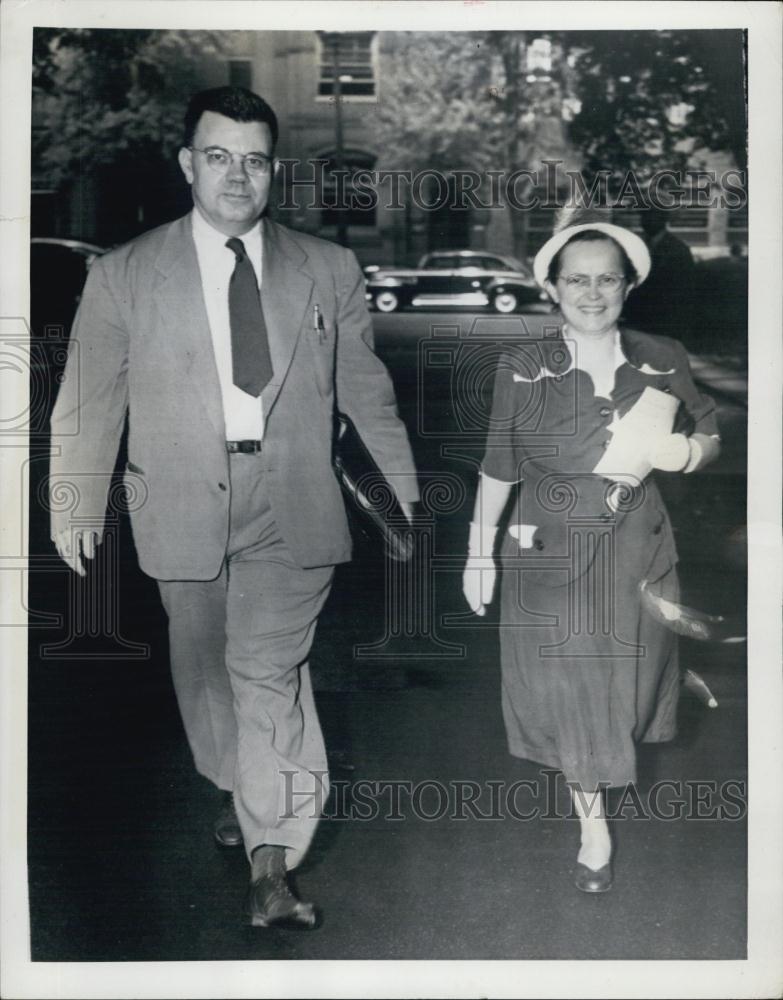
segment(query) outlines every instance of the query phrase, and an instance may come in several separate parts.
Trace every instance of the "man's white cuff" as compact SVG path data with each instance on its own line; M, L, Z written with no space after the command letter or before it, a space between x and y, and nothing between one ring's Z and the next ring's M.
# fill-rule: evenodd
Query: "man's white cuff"
M494 551L495 541L497 534L497 526L493 525L487 525L471 522L470 525L468 543L468 557L492 557Z
M699 441L692 437L688 437L688 442L690 453L689 459L683 471L689 473L695 470L700 465L705 451Z

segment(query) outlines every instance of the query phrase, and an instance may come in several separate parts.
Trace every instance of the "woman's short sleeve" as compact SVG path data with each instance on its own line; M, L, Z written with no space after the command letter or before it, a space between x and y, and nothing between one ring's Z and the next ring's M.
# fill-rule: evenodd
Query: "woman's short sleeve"
M697 432L709 436L717 436L719 432L716 414L716 405L712 398L700 392L694 383L687 352L680 342L674 341L676 353L676 383L673 387L682 401L687 418L688 426L684 429L688 434Z
M521 457L514 433L516 418L524 408L524 402L519 396L524 393L523 383L514 380L515 367L508 355L502 355L499 361L494 379L485 453L482 465L482 472L489 477L506 482L513 483L521 481Z

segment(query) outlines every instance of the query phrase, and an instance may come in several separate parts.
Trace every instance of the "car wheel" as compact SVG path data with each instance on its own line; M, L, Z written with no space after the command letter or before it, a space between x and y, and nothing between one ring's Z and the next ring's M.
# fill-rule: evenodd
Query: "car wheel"
M515 312L518 306L518 300L517 295L509 291L504 291L495 295L492 301L492 306L495 312L506 314Z
M399 298L395 292L389 290L385 290L375 294L374 299L375 308L380 312L389 313L396 311L399 307Z

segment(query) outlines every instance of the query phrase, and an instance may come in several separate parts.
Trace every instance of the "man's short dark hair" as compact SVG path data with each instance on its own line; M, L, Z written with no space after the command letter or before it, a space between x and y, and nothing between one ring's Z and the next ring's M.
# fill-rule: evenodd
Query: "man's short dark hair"
M214 112L238 122L257 122L266 123L270 128L273 150L278 140L278 122L275 113L269 104L258 95L244 87L224 86L201 91L191 96L184 118L184 127L183 146L188 147L192 145L198 122L205 111Z
M620 253L625 278L630 283L636 283L638 279L638 274L626 251L617 240L610 235L599 230L583 230L573 235L557 252L552 258L548 267L547 280L554 285L558 278L561 259L564 251L568 246L582 242L588 242L607 241L615 245Z

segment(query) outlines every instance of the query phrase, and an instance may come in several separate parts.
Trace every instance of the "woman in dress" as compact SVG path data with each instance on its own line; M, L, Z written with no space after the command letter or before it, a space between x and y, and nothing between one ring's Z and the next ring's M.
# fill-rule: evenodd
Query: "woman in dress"
M684 348L674 340L618 327L625 298L649 273L650 259L645 243L629 230L601 221L568 226L551 237L535 257L534 274L559 308L559 314L543 318L541 329L516 343L502 357L495 378L489 434L480 476L463 583L465 597L474 612L483 616L495 586L497 547L503 566L500 607L503 714L510 753L563 771L582 833L574 884L584 892L604 892L612 885L611 845L602 790L636 781L635 742L672 739L680 684L676 636L643 608L643 588L666 600L678 600L675 545L669 520L650 470L691 473L717 457L719 445L713 402L695 389ZM506 531L499 540L498 526L511 494L514 499Z

